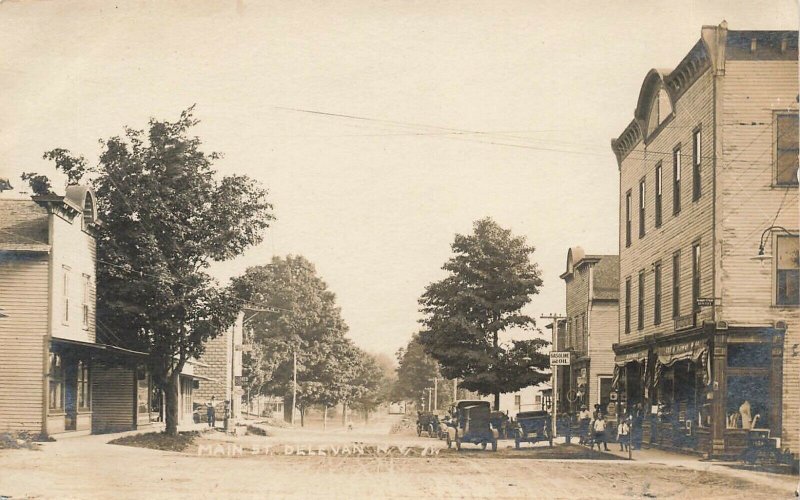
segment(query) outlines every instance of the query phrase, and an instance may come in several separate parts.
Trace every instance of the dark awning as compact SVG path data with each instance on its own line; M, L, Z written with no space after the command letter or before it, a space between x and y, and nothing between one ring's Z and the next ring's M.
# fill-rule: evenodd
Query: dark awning
M119 356L144 358L148 356L147 353L123 348L106 344L80 341L55 337L51 337L51 342L55 345L80 349L90 351L95 354L105 354Z

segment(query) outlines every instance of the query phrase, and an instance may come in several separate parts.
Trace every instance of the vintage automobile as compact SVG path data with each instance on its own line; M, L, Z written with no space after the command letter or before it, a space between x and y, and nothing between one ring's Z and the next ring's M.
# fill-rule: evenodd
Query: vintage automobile
M447 431L446 441L449 449L455 443L456 449L460 451L462 443L468 443L480 445L484 450L490 443L493 451L497 450L498 431L492 428L490 421L490 403L486 401L474 400L461 400L453 403L450 410L451 421Z
M515 446L518 450L522 442L534 443L540 441L549 441L549 446L553 447L551 416L547 411L527 411L518 413L516 417L515 442Z
M418 437L424 432L430 437L439 437L440 423L438 415L431 412L418 411L416 427Z

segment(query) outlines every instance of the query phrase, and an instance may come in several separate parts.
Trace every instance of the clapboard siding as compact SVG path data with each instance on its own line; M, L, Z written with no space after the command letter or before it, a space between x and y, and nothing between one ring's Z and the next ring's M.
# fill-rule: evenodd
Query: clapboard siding
M52 292L54 313L53 336L87 342L94 342L96 338L95 321L96 273L96 243L93 237L82 229L82 216L78 215L70 222L58 217L53 217L53 258L54 284ZM89 277L89 326L84 328L82 315L84 274ZM64 322L64 301L63 276L65 272L69 273L69 321Z
M680 315L690 314L692 307L692 244L699 240L701 251L701 269L700 297L710 297L713 289L713 217L713 169L711 159L713 155L713 75L708 69L675 103L673 118L645 144L641 141L620 164L620 221L619 225L620 251L619 342L623 345L641 340L647 335L662 335L674 331L672 308L672 257L674 252L680 251ZM692 201L692 146L693 132L696 127L701 128L701 195L698 201ZM673 149L681 145L681 212L673 216ZM658 326L654 324L654 283L653 264L662 261L661 322ZM662 165L662 226L655 228L655 168L660 161ZM637 329L638 307L638 276L640 271L645 271L644 329ZM639 238L639 184L643 178L646 186L645 205L645 236ZM631 245L626 247L626 195L629 189L632 195ZM630 333L625 333L625 284L627 278L631 279ZM711 318L711 310L703 310L698 316L698 323Z
M134 372L128 368L97 365L92 368L92 403L93 417L92 428L93 432L111 432L129 430L135 427L134 417L135 403Z
M721 259L722 284L719 317L734 324L760 326L769 324L778 319L798 319L797 308L774 308L774 273L772 265L750 259L757 253L761 232L774 223L794 230L798 229L798 188L773 187L774 138L773 111L797 108L796 98L798 94L797 61L727 61L723 96L723 160L719 170L718 187L720 191L722 216L721 221L722 254ZM769 240L767 250L772 248Z
M20 431L41 432L43 423L43 374L45 341L48 324L48 254L25 256L0 253L0 308L8 316L0 320L0 431Z
M761 263L750 259L756 253L762 231L773 224L798 230L798 188L774 187L775 144L774 111L797 109L798 81L798 61L752 61L730 60L726 63L723 98L723 135L722 146L724 157L718 176L721 202L721 271L722 275L720 317L733 325L768 326L781 319L787 323L783 364L782 438L784 447L796 453L800 450L800 420L797 416L800 405L800 365L795 353L800 340L800 312L798 308L774 307L775 285L774 262ZM772 239L767 241L766 250L771 251Z

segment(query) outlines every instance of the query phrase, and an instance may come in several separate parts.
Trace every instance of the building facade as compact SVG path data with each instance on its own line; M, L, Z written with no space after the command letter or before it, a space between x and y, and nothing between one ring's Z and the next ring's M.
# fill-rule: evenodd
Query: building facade
M96 246L94 232L98 223L95 196L90 188L69 185L65 195L36 196L31 199L0 199L0 310L4 311L0 319L0 432L27 432L55 435L71 432L99 432L133 429L150 423L150 381L143 367L145 354L98 342L95 308Z
M205 404L214 396L216 404L222 404L226 401L230 402L231 416L235 419L240 419L242 410L243 384L242 380L243 338L243 331L244 313L239 312L233 325L205 343L205 351L194 368L194 373L199 380L193 396L200 404Z
M592 409L598 404L606 411L611 408L610 414L613 419L615 406L610 404L612 400L612 381L614 369L614 357L611 345L617 340L619 259L614 255L586 255L582 247L574 247L568 250L565 272L560 276L566 283L566 317L560 339L557 334L558 350L571 352L570 365L557 374L557 382L559 389L559 408L560 412L577 413L583 405Z
M712 456L736 456L744 449L750 428L766 429L776 446L797 454L799 447L800 364L796 355L800 339L798 324L798 130L797 31L732 31L724 24L703 27L700 38L674 70L651 70L643 81L632 122L612 144L620 171L620 221L619 335L615 346L618 389L628 408L642 406L645 444L693 450ZM762 241L764 257L756 259Z

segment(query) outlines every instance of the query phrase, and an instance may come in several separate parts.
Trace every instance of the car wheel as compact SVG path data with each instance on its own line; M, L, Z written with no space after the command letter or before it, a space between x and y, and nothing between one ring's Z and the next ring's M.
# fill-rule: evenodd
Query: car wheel
M446 438L446 442L448 449L452 448L452 442L448 432Z
M496 453L498 444L497 440L493 440L492 442L492 446L491 448L494 453L495 451Z

